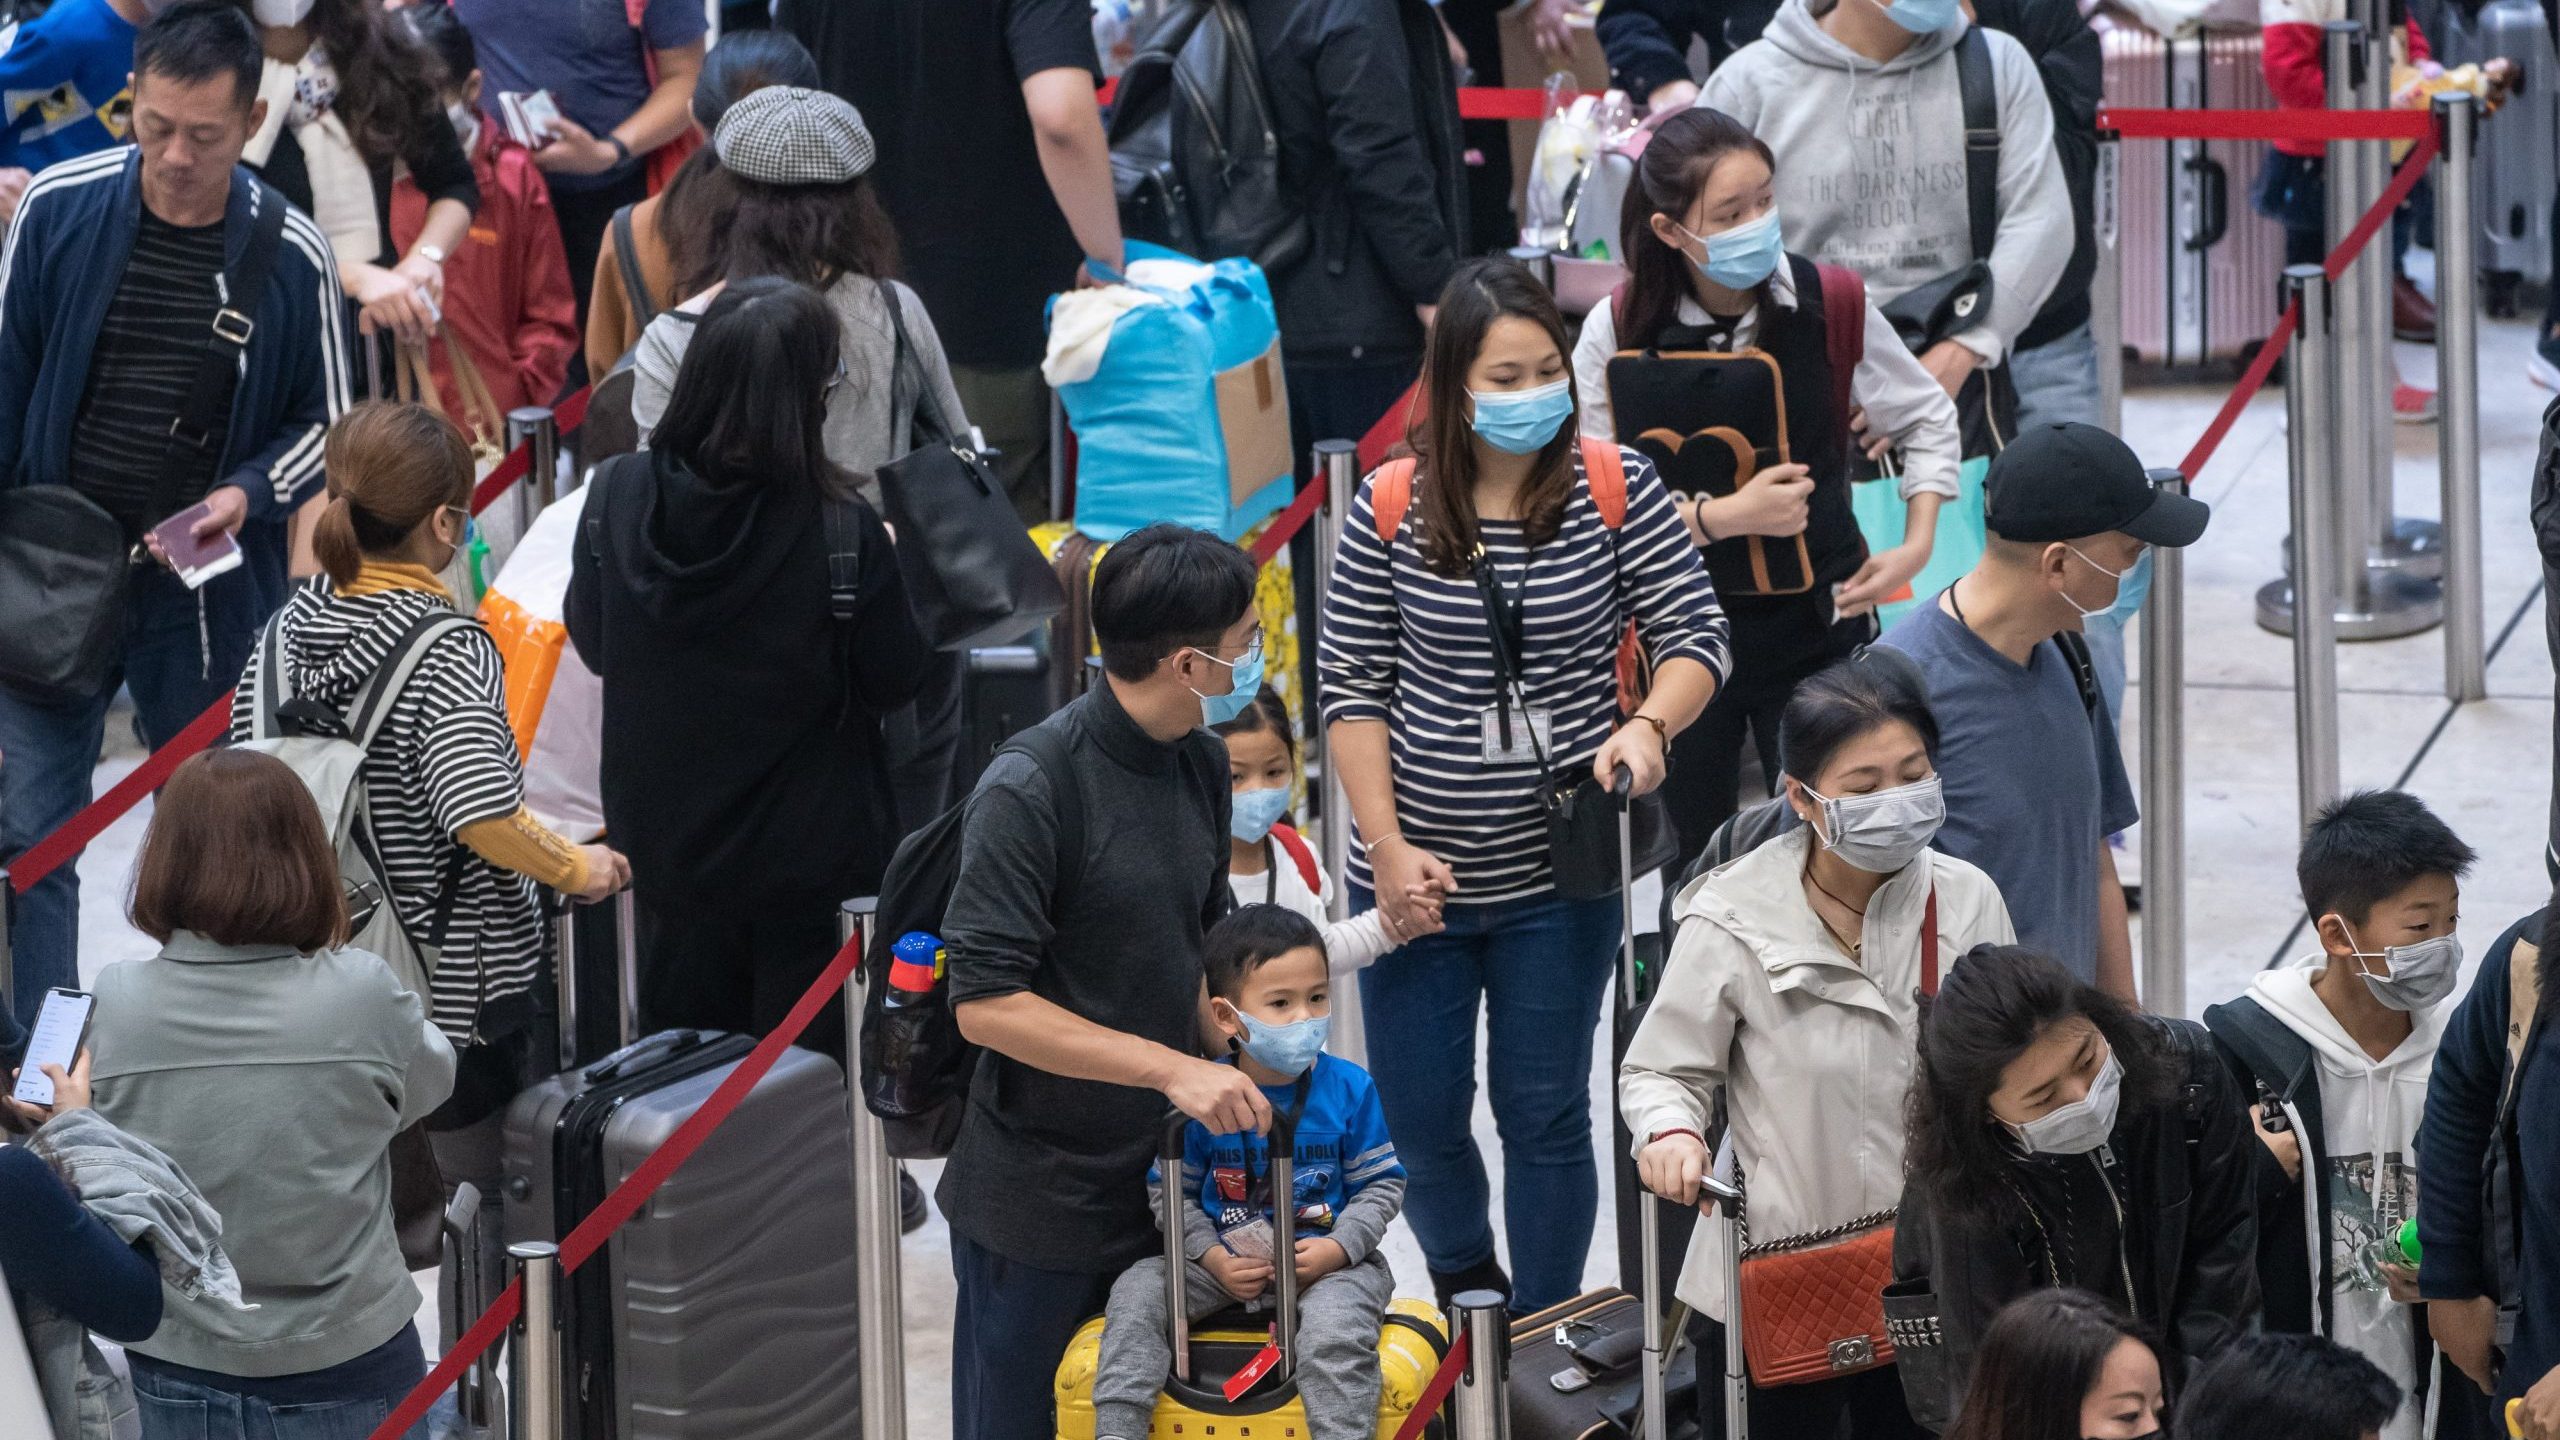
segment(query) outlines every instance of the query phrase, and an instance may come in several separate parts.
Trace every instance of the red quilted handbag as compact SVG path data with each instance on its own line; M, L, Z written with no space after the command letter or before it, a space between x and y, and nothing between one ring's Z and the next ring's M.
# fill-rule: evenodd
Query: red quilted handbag
M1885 1211L1815 1234L1752 1246L1745 1230L1740 1303L1745 1353L1752 1382L1765 1388L1827 1379L1892 1363L1894 1354L1885 1326L1880 1293L1892 1279L1893 1211Z

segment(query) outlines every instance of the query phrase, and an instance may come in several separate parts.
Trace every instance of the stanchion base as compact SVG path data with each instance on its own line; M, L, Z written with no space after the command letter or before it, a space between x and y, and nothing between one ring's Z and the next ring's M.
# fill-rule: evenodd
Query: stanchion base
M2368 605L2362 610L2339 609L2334 621L2336 637L2342 642L2393 639L2416 634L2443 623L2443 601L2440 585L2400 572L2376 570L2370 572ZM2293 634L2293 595L2289 577L2268 582L2256 594L2257 623L2265 630L2288 637Z
M2373 569L2393 571L2428 581L2441 581L2444 567L2442 527L2435 521L2396 516L2378 540L2370 554L2369 564Z

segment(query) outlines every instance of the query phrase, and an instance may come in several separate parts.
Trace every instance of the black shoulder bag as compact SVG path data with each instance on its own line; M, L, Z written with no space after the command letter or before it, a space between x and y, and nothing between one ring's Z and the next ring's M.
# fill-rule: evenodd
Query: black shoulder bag
M151 562L145 549L127 539L118 520L67 483L39 483L0 490L0 684L31 699L60 703L88 699L104 688L120 660L125 590L131 569ZM182 507L178 480L215 456L231 397L281 241L286 203L261 184L247 248L227 277L226 300L216 311L192 387L170 425L161 470L147 513L157 525Z

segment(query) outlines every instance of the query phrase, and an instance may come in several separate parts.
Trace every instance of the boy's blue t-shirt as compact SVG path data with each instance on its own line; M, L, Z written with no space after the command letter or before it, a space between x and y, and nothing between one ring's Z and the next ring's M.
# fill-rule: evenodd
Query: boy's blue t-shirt
M38 18L0 30L0 165L34 170L121 144L129 137L132 98L129 82L137 30L103 0L62 0Z
M1361 1066L1330 1054L1321 1055L1309 1075L1304 1104L1298 1115L1292 1157L1297 1229L1300 1235L1327 1233L1349 1199L1374 1182L1406 1175L1389 1136L1373 1078ZM1214 1135L1196 1119L1185 1127L1183 1185L1222 1232L1271 1213L1267 1138L1253 1133ZM1260 1087L1276 1112L1285 1113L1298 1103L1296 1083ZM1149 1176L1160 1184L1160 1165Z

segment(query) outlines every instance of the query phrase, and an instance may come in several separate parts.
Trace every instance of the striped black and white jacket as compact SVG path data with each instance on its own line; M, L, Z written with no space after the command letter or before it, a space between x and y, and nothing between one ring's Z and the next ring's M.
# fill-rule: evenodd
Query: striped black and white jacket
M1451 865L1460 886L1451 903L1482 904L1539 895L1551 886L1534 760L1488 765L1483 758L1481 719L1495 707L1497 689L1487 617L1473 579L1438 575L1426 567L1420 545L1423 506L1411 504L1391 547L1378 536L1372 508L1373 479L1363 484L1345 521L1324 615L1319 661L1326 721L1383 720L1390 726L1390 765L1401 834ZM1628 496L1623 525L1610 531L1590 496L1577 449L1575 480L1559 535L1533 552L1517 522L1483 521L1480 539L1506 592L1523 602L1526 700L1553 715L1549 761L1558 768L1588 763L1617 725L1617 639L1632 619L1656 666L1678 657L1699 661L1721 682L1729 669L1728 626L1698 554L1649 460L1622 449ZM1355 847L1350 867L1356 884L1372 885L1364 850Z
M67 483L72 437L100 332L142 223L139 152L129 145L65 161L41 171L25 193L0 255L0 455L8 457L7 485ZM251 526L273 525L271 554L280 557L283 519L322 485L322 442L329 423L350 404L344 301L330 245L306 215L289 211L279 252L263 296L224 298L253 322L214 483L238 485L247 496ZM287 202L243 167L234 169L225 221L226 267L238 265L259 208Z
M544 935L533 881L483 860L455 838L467 824L513 815L522 803L522 773L505 705L501 656L486 631L474 624L448 633L431 644L398 696L364 766L365 799L395 911L414 936L427 936L441 901L451 907L444 913L440 960L429 986L429 1016L457 1046L499 1038L531 1019L542 969ZM324 576L295 587L281 615L285 696L316 700L341 713L419 615L448 606L443 596L413 589L339 597ZM264 646L254 652L234 698L230 736L236 742L250 737L264 664Z

